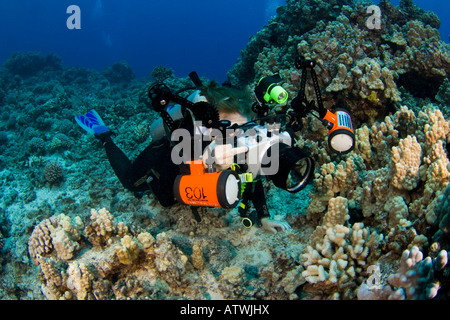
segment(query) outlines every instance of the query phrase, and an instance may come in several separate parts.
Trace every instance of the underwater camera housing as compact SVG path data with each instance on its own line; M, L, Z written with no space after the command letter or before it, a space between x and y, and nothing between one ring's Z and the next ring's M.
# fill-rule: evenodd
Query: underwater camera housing
M264 177L272 181L275 186L291 193L296 193L303 189L311 180L314 172L314 160L301 149L296 147L292 147L292 138L288 132L279 132L280 124L261 125L247 126L247 130L240 129L233 131L232 139L238 148L244 146L248 148L247 152L236 156L236 164L241 168L245 168L243 176L247 177L251 174L251 181ZM236 207L241 199L241 182L247 182L234 170L225 170L217 172L210 163L206 169L201 160L196 160L187 163L189 167L189 172L184 172L176 177L173 188L174 194L178 203L192 206L213 207L218 207L229 209ZM219 144L226 141L216 139Z
M308 184L312 177L314 170L314 162L313 158L309 156L300 148L291 146L293 139L287 131L280 132L281 125L277 123L261 125L255 125L237 135L237 147L245 146L249 149L244 155L238 155L238 164L242 163L247 166L246 172L251 173L254 178L265 177L272 181L277 187L292 193L299 192Z
M161 113L161 119L153 131L155 137L161 138L165 136L164 132L173 132L176 128L174 120L183 118L187 109L191 110L197 119L202 119L202 124L209 128L218 129L223 133L222 137L224 141L228 139L225 131L232 131L232 145L248 147L247 153L236 155L236 162L242 170L238 173L233 170L226 170L216 173L211 164L207 169L195 159L188 163L189 170L181 170L182 172L175 180L173 190L177 202L193 206L235 208L240 201L242 176L251 173L253 181L259 177L265 177L273 182L275 186L292 193L298 192L304 188L312 178L314 170L314 160L301 149L292 146L293 137L287 132L280 132L281 124L277 123L256 125L254 121L238 127L224 127L223 121L218 121L218 114L214 107L205 102L194 103L171 92L164 84L155 84L149 88L148 95L152 103L154 110ZM282 91L270 86L268 81L264 86L267 92L273 93L279 98L285 101L287 98ZM176 102L180 107L172 108L168 107L170 102ZM276 78L269 82L274 83L280 79ZM217 144L222 139L216 139Z

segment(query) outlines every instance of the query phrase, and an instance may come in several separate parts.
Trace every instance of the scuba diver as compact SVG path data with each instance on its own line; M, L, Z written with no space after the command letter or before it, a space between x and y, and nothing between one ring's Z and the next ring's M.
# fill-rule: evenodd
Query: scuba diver
M95 110L91 110L84 115L75 117L76 122L89 133L94 134L102 143L111 166L123 186L130 191L134 192L135 196L141 197L148 191L154 194L162 206L167 207L174 205L177 201L173 191L174 182L181 171L187 169L179 165L174 164L171 158L171 150L173 146L169 137L166 133L167 127L161 118L155 121L150 127L152 142L132 162L114 142L112 138L113 132L109 130ZM183 104L189 103L197 107L194 112L188 108L172 107L169 112L175 119L174 124L176 128L186 128L194 137L195 125L195 119L202 119L206 122L207 114L215 121L226 120L231 124L240 125L249 122L252 115L251 105L253 101L248 91L219 86L216 82L212 82L206 86L197 84L198 89L185 100L178 97ZM285 222L278 221L271 219L267 207L261 182L256 182L256 189L260 197L252 197L253 203L258 214L253 213L258 220L258 225L271 232L275 233L277 228L285 231L289 229L289 225ZM225 153L222 159L232 159L235 154L246 151L246 147L227 149L228 157ZM217 169L222 170L230 166L223 161L217 165ZM193 210L196 220L200 220L194 206ZM203 145L204 149L211 142L205 141ZM150 88L150 90L162 88Z
M278 76L264 77L258 83L255 89L256 102L252 104L252 98L249 92L219 85L214 81L205 86L194 71L189 75L196 87L186 89L196 89L188 98L184 98L161 83L154 84L147 90L153 109L162 115L150 127L152 142L132 162L112 139L113 132L109 130L95 110L91 110L84 115L75 117L76 122L89 133L94 134L102 143L112 168L123 186L141 198L147 191L154 194L162 206L168 207L178 203L190 206L196 220L201 221L197 207L220 207L229 209L238 206L238 211L246 228L257 226L268 232L287 231L291 229L287 222L272 219L267 206L262 178L272 181L278 187L292 193L300 192L311 180L314 172L314 160L303 150L294 146L295 132L301 129L301 119L315 110L329 130L329 146L334 152L345 153L352 150L354 138L350 114L342 108L332 112L323 107L312 62L298 58L295 66L303 70L301 89L291 103L291 112L287 115L286 131L281 132L281 124L269 116L269 106L275 104L286 104L288 93L278 83L282 80ZM190 134L181 138L181 142L189 142L190 150L181 149L186 161L175 163L174 156L181 151L174 142L174 136L181 130ZM306 100L306 75L309 68L311 72L318 102ZM215 130L220 133L209 139L202 138ZM202 152L200 156L197 149L200 142ZM252 111L258 116L252 121Z

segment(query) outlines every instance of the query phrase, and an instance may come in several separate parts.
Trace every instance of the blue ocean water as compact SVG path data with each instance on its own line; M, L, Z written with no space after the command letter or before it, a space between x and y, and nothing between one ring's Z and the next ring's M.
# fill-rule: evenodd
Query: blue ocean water
M176 76L183 77L193 70L206 77L220 81L226 80L226 73L236 62L242 49L246 46L251 36L256 34L275 14L278 6L285 4L285 0L158 0L47 0L43 1L33 0L10 1L0 0L0 62L4 61L14 51L36 51L44 53L55 53L61 56L65 65L74 65L101 70L117 61L126 61L139 77L147 77L155 66L162 65L174 69ZM446 42L450 33L450 22L445 19L450 14L450 7L447 1L439 0L415 0L416 4L425 9L435 11L441 19L442 24L441 31L442 37ZM66 12L69 5L77 5L81 11L81 29L69 30L65 24L70 15ZM393 0L393 4L398 4L399 0Z

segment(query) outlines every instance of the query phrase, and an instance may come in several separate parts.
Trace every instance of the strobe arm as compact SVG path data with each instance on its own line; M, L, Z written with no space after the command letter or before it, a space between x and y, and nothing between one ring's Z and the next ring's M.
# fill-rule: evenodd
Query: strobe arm
M314 111L318 112L321 119L326 115L327 110L324 106L320 91L316 73L314 69L316 65L314 61L305 59L302 57L297 57L295 63L295 67L300 70L302 70L302 74L300 88L298 93L291 103L291 106L294 111L297 121L307 116L310 112ZM310 71L314 89L316 97L316 101L312 100L308 102L306 95L306 84L307 80L308 68Z
M291 124L296 124L291 126L294 130L300 127L300 120L312 111L316 111L319 115L318 119L322 121L323 125L327 127L328 131L328 145L334 152L343 154L351 151L354 147L354 130L350 112L345 109L341 108L331 111L326 109L323 104L316 73L314 69L316 62L299 57L295 61L296 68L301 69L302 73L301 85L298 95L292 102L292 107L294 115L291 120ZM308 68L310 71L316 97L316 101L312 100L308 101L306 97L306 82Z

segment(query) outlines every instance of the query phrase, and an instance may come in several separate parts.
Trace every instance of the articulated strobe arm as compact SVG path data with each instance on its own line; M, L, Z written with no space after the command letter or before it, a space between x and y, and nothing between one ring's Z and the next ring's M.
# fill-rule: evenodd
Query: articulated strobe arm
M316 62L299 57L295 60L295 67L302 70L302 75L300 88L297 96L293 100L291 104L293 111L290 115L291 119L288 125L295 131L301 130L301 120L314 110L319 114L319 118L329 131L328 144L331 150L337 153L347 153L354 149L354 132L350 112L342 108L337 108L332 112L324 107L317 78L317 75L314 69ZM316 97L316 101L312 100L308 102L306 95L306 84L308 68L310 71Z

